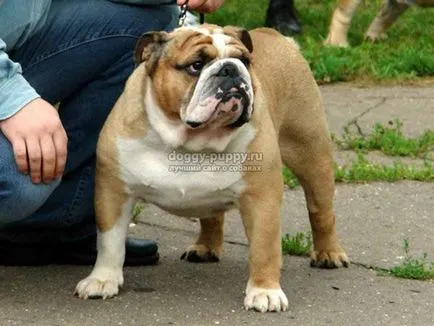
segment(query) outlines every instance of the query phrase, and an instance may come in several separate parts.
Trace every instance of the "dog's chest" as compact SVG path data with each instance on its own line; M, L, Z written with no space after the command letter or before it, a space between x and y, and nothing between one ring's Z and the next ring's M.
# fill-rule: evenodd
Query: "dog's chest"
M173 214L182 216L213 217L219 212L236 206L241 193L245 188L245 183L242 177L242 163L225 160L225 154L220 155L221 160L210 162L210 158L213 153L194 153L165 149L164 145L160 147L142 139L118 139L119 161L122 179L126 182L134 197L143 199L147 202L152 203Z

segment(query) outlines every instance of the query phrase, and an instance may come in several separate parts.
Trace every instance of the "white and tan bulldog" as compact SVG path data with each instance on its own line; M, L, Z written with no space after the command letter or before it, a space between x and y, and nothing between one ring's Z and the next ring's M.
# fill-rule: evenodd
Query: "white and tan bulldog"
M201 217L201 231L196 243L189 247L183 257L188 261L217 261L222 253L224 213L233 207L240 210L249 243L249 276L244 303L245 308L261 311L286 311L289 301L280 287L281 243L280 211L283 192L282 162L294 171L304 188L313 235L312 266L329 268L348 265L348 259L337 239L333 206L334 186L331 143L319 90L295 42L270 29L259 29L249 32L238 28L203 25L195 28L180 28L171 33L159 32L147 33L138 41L135 56L138 66L132 74L101 132L97 150L96 213L98 232L98 256L94 269L88 277L78 283L75 292L81 298L98 297L107 298L115 296L124 282L122 270L125 252L125 241L134 203L139 199L152 203L176 215ZM191 166L193 156L200 165Z

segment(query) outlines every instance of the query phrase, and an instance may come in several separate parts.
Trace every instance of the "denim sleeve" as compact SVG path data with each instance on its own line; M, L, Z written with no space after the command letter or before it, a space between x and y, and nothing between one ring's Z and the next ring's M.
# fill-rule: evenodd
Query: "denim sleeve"
M0 38L0 120L3 120L15 114L27 104L31 101L39 97L40 97L25 79L22 75L22 70L20 64L12 61L5 52L6 48L6 43Z
M172 4L176 4L176 0L110 0L114 2L119 2L128 4L139 5L161 5Z

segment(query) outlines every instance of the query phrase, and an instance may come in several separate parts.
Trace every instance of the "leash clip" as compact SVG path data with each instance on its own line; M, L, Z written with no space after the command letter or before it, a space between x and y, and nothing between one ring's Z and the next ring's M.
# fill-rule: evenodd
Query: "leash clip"
M187 14L188 4L189 0L185 0L184 5L183 3L180 7L180 11L178 19L178 27L183 27L185 23L185 21Z
M178 19L178 27L182 27L184 26L187 15L188 5L189 0L185 0L184 5L183 3L180 7L180 13ZM205 19L205 15L202 13L200 13L200 24L203 24Z

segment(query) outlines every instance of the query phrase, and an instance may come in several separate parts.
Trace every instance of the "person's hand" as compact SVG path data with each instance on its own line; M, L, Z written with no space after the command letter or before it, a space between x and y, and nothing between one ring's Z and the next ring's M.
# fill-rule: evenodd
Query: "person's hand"
M0 129L11 143L13 148L15 158L19 171L26 174L30 173L32 181L36 183L42 182L47 183L62 175L64 170L67 154L67 136L59 117L57 110L47 102L39 98L32 101L14 115L6 120L0 121Z
M203 13L209 13L215 11L223 4L224 0L189 0L188 7L191 10ZM177 4L181 6L185 3L185 0L177 0Z

